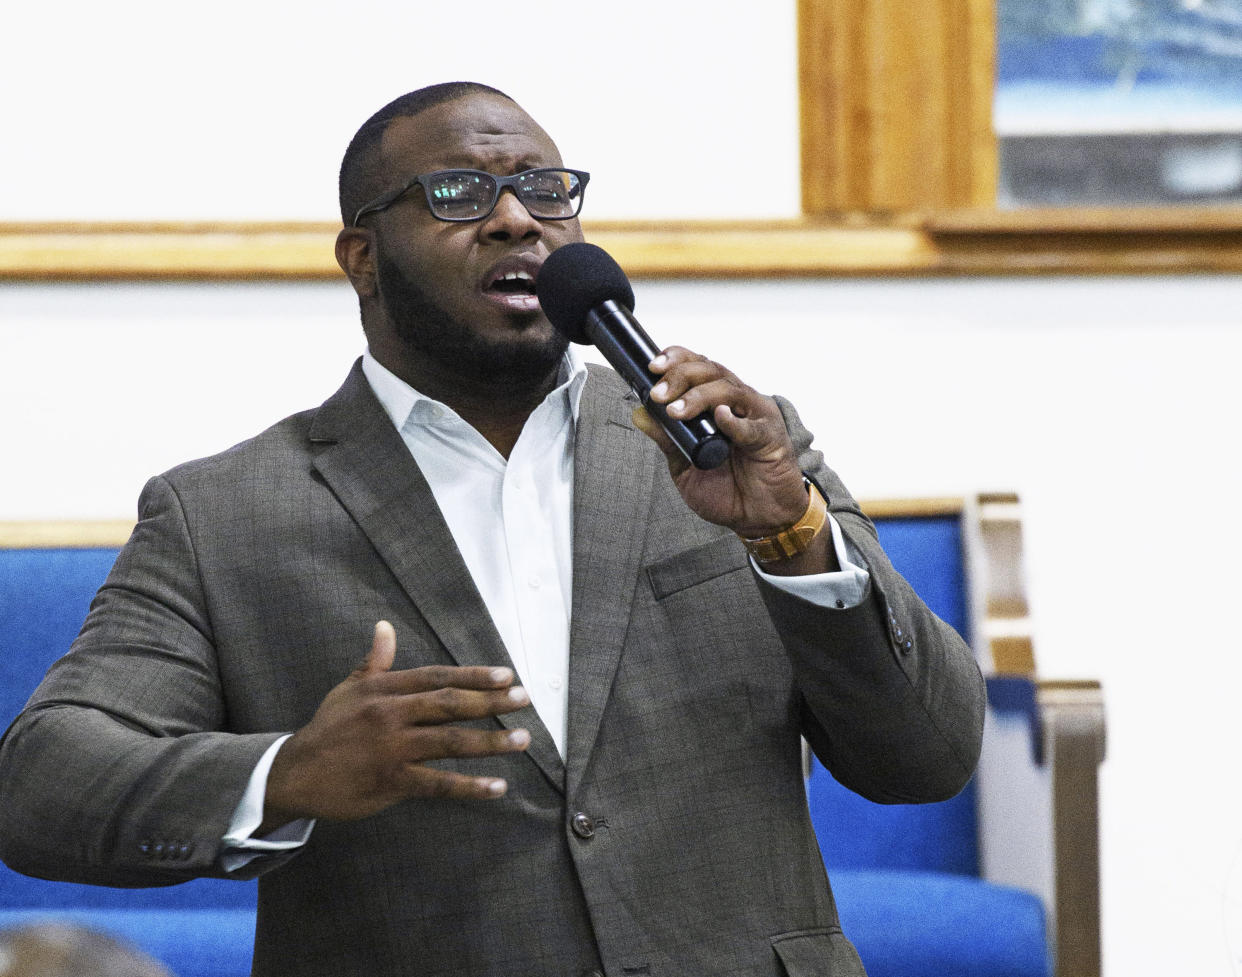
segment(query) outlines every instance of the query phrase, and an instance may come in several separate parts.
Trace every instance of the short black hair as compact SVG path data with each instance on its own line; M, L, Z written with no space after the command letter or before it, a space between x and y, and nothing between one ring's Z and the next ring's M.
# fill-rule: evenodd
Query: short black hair
M348 226L359 209L390 188L383 186L379 152L382 137L389 124L395 119L413 117L436 105L471 94L486 93L497 95L513 101L505 92L477 82L458 81L431 85L403 95L390 102L371 116L354 135L343 157L339 175L339 198L343 223Z

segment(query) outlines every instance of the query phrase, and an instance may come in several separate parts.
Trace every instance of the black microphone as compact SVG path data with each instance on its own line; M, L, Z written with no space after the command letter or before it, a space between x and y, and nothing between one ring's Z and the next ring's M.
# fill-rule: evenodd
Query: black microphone
M717 430L708 412L686 421L669 418L663 405L650 401L650 391L660 378L646 367L661 352L633 316L634 294L628 278L613 258L597 246L586 243L570 243L551 252L537 275L536 290L540 305L554 327L578 344L594 344L634 391L646 409L695 467L708 470L718 466L729 456L729 440Z

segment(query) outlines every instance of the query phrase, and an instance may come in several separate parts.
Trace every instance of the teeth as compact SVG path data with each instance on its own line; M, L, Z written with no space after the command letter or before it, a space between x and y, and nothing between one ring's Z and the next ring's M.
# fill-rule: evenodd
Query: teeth
M502 280L512 280L533 281L533 277L529 274L523 271L511 271L502 276Z

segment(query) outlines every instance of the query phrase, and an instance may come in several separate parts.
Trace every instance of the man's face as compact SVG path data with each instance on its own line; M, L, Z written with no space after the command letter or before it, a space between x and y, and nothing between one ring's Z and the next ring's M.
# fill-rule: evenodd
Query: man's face
M578 221L540 221L530 216L510 190L502 193L492 213L484 220L454 223L437 220L430 214L421 185L369 220L376 233L378 287L381 301L408 363L419 373L436 369L481 380L539 382L555 369L567 343L542 314L529 279L505 280L506 273L519 272L534 277L548 254L563 244L583 239ZM440 104L412 118L394 120L382 141L386 185L396 186L415 174L450 168L471 168L503 176L534 168L563 166L558 150L546 133L519 106L501 97L480 92Z

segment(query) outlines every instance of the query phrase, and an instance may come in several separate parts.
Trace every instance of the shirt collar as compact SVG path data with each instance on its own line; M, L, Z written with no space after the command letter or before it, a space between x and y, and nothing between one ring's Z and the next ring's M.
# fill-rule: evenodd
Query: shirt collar
M453 413L450 407L422 394L378 362L367 348L362 357L362 369L374 393L396 428L401 431L408 421L433 419ZM576 425L582 392L587 376L587 366L573 344L567 347L562 360L558 377L558 386L548 394L546 399L562 397ZM417 409L419 417L412 416Z

